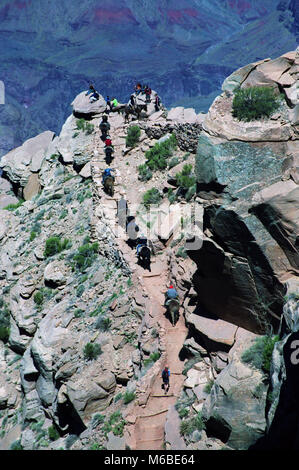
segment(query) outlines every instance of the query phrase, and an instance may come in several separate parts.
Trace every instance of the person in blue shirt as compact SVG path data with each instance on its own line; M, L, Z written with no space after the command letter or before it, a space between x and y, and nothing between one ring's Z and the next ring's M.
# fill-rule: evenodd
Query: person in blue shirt
M166 300L173 299L174 299L178 298L178 294L176 289L175 289L173 285L170 285L169 288L166 293Z
M112 173L114 170L110 168L106 168L102 174L102 184L104 185L105 180L106 178L111 176L114 180L115 179L114 175Z
M90 101L91 103L98 100L100 95L99 94L95 89L93 85L91 84L89 88L89 89L85 95L85 96L89 96L87 95L91 94L90 97Z

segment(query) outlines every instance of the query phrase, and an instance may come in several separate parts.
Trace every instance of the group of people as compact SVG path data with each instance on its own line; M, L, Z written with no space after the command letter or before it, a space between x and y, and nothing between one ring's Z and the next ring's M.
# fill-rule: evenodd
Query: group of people
M148 84L144 85L137 83L134 88L134 94L131 94L128 106L131 106L132 108L136 108L136 97L141 94L141 95L145 95L145 100L146 104L151 102L152 89L150 88ZM107 106L105 111L108 115L112 111L118 108L120 104L115 96L111 98L108 95L106 99ZM99 99L100 95L98 91L95 88L93 84L90 84L89 89L86 94L86 96L89 96L89 100L91 103L95 102ZM159 111L161 107L161 100L160 98L156 93L154 101L155 111Z

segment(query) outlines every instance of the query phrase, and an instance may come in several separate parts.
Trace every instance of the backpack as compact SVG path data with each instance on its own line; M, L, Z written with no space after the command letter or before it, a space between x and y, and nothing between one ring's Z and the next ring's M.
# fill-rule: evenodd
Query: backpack
M169 372L164 369L162 373L162 379L164 380L168 380L169 376L168 373Z

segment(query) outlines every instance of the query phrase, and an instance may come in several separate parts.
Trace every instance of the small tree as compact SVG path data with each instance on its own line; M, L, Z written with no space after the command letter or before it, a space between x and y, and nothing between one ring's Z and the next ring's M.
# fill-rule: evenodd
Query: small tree
M136 145L139 141L141 133L139 126L135 125L128 128L128 133L126 139L126 147L130 147L131 148L135 147Z
M273 88L254 86L255 87L241 88L236 91L233 101L232 108L232 113L238 120L247 121L255 120L264 117L268 117L278 108L280 103L279 98L274 92Z

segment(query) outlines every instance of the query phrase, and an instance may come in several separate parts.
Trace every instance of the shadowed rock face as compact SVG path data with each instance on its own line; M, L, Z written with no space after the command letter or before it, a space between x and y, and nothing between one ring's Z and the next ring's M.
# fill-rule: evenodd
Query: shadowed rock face
M116 95L123 102L127 101L136 79L147 82L163 97L163 102L168 106L178 104L193 106L198 110L206 110L218 92L225 77L239 66L262 57L277 57L284 51L296 48L296 25L298 21L298 8L295 1L264 0L262 6L259 0L244 1L240 0L182 0L179 5L173 0L152 1L122 0L97 0L51 1L41 0L38 5L31 0L2 0L0 8L0 35L1 45L0 78L6 85L6 106L0 106L0 156L25 140L49 128L57 133L69 113L68 103L92 81L102 94Z

